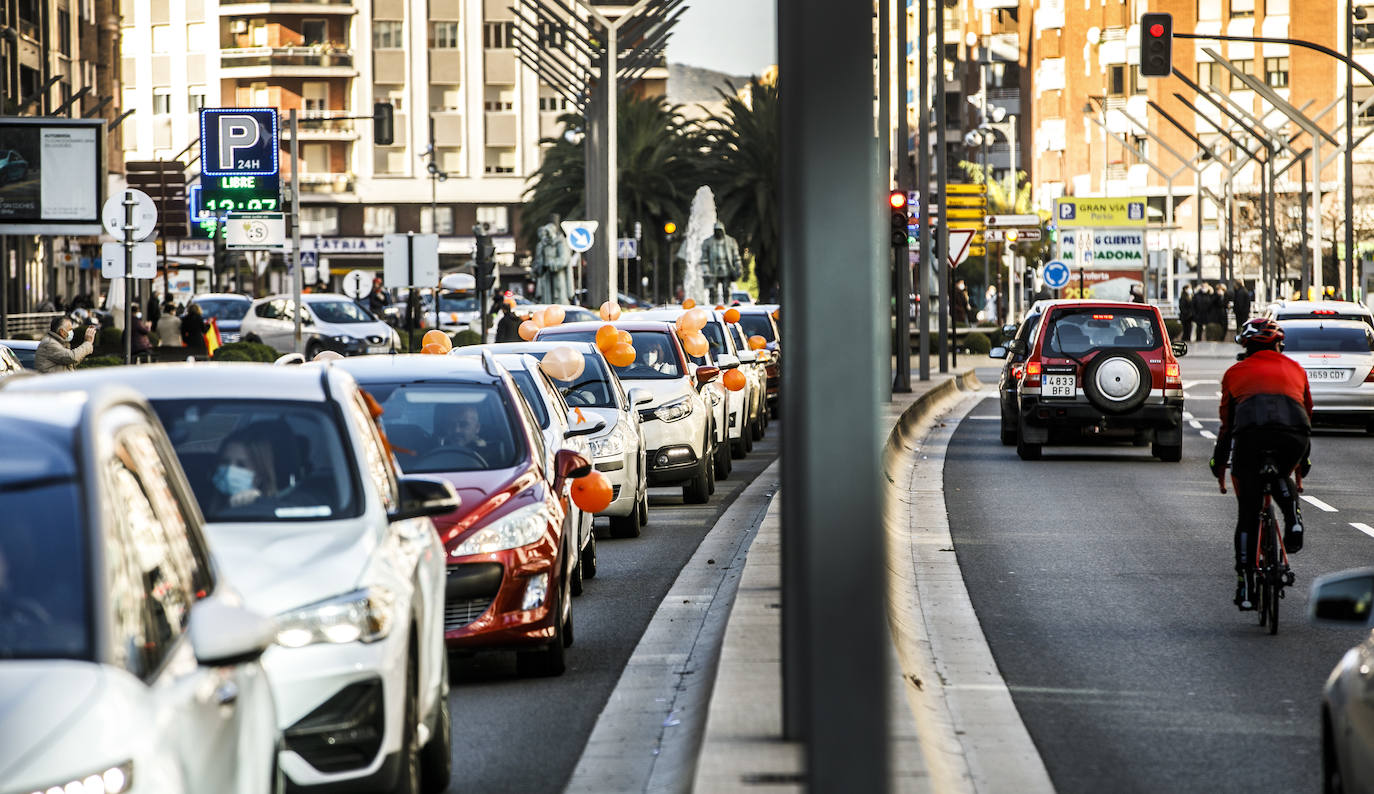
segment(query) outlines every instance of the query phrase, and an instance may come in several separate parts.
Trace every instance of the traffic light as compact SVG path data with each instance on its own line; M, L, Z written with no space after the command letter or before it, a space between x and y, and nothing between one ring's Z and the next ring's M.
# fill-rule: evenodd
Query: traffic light
M908 220L907 203L908 199L905 191L895 190L889 194L889 205L891 212L891 246L896 247L904 247L908 245L908 235L907 230Z
M377 101L374 105L374 145L383 146L393 145L394 140L394 106L390 103Z
M663 228L665 234L670 235L676 233L677 229L677 225L672 221L666 221Z
M1141 16L1140 75L1144 77L1169 77L1172 72L1171 54L1172 44L1172 16L1168 13L1146 13Z

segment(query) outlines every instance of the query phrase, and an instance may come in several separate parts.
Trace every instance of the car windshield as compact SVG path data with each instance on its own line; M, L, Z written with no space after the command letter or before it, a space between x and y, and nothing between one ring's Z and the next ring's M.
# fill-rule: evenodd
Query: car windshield
M518 465L526 449L518 418L503 389L492 385L455 382L397 383L371 382L362 385L383 406L381 421L398 462L406 474L446 473L511 468Z
M763 337L767 343L775 341L774 330L771 320L767 315L756 313L745 313L741 312L740 324L744 329L746 334L750 336L758 335Z
M0 658L55 658L88 660L93 658L89 613L88 550L80 513L81 497L76 481L64 478L0 484L0 514L6 517L0 524Z
M340 324L349 324L375 322L376 318L355 303L347 301L320 301L306 304L321 322Z
M476 293L467 293L451 292L442 294L440 300L440 312L470 313L478 311Z
M322 404L277 400L212 399L155 401L154 408L166 429L204 515L208 522L269 522L336 519L357 516L362 508L352 454L346 450L340 418Z
M549 426L550 418L546 404L532 373L523 369L511 369L510 373L513 380L531 408L541 428L546 430Z
M664 380L685 377L668 333L656 331L630 331L633 346L636 352L636 360L626 367L614 367L616 374L623 379ZM560 331L555 327L550 333L540 333L539 341L558 341L595 342L595 331Z
M584 371L577 381L566 386L560 381L556 381L569 408L577 407L618 408L608 366L601 357L589 352L584 354ZM543 352L528 353L541 361L546 354Z
M232 321L242 320L246 314L252 302L245 300L217 299L203 299L194 302L201 307L203 316L207 319L212 319Z
M1046 332L1045 352L1052 355L1077 355L1104 348L1121 348L1133 350L1150 350L1159 347L1161 337L1153 312L1141 309L1084 307L1061 310L1055 313Z
M11 347L10 351L24 368L29 369L33 369L35 365L36 348Z
M1374 351L1374 332L1367 328L1284 325L1284 350L1289 353L1300 352L1366 353Z

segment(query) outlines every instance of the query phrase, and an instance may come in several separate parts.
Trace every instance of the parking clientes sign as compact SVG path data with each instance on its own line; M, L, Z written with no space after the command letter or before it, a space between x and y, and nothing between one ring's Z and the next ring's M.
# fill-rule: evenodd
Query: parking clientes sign
M1144 230L1116 229L1099 230L1083 229L1073 229L1059 232L1060 258L1073 267L1089 266L1102 269L1143 270L1146 266Z

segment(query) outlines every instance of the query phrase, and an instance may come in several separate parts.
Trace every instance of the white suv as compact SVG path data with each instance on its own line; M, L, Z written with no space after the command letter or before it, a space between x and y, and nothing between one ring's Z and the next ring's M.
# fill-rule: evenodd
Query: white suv
M162 421L207 522L205 530L215 563L237 584L249 609L276 617L276 643L262 656L285 740L279 764L294 788L405 791L445 789L450 765L447 660L443 639L445 554L429 516L450 512L458 505L452 487L434 480L399 476L354 378L338 368L283 367L255 364L180 364L98 370L16 380L6 390L85 390L117 381L145 394Z

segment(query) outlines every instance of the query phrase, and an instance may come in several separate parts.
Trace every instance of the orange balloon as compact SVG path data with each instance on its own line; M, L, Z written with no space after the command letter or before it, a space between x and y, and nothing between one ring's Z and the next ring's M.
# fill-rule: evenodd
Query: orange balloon
M696 302L692 298L688 298L681 304L683 309L690 310L696 306Z
M598 329L595 339L597 347L601 350L603 354L616 344L620 343L619 331L613 325L605 325Z
M619 343L629 346L633 349L633 337L628 331L618 330Z
M713 308L717 311L721 311L725 310L726 307L722 304L718 304Z
M737 369L731 369L726 371L723 377L723 382L726 388L732 391L739 391L744 389L747 384L747 379L745 375Z
M546 327L555 326L561 324L565 317L565 311L562 306L554 305L543 309L541 326Z
M435 343L431 343L423 346L421 352L422 354L439 355L445 355L447 352L442 345Z
M773 318L777 320L780 320L780 309L773 311Z
M688 311L680 318L682 328L690 332L701 331L709 321L711 316L705 309L696 308Z
M740 312L736 308L731 308L725 311L724 318L727 323L738 323L741 317Z
M594 514L605 510L613 500L613 488L608 478L600 472L593 470L590 474L572 481L570 490L573 502L585 512Z
M767 341L760 335L753 335L748 338L749 347L754 350L763 350L767 345Z
M633 346L622 342L615 345L604 354L608 362L617 367L627 367L634 363L636 356L636 352Z
M519 327L518 332L521 338L526 341L533 341L537 335L540 328L533 320L525 320Z
M611 301L606 301L599 307L599 315L601 319L609 322L613 322L619 318L621 314L621 308L617 302Z
M442 331L437 329L433 329L426 332L422 338L422 348L432 345L437 345L443 349L442 352L447 353L452 349L452 341L449 336Z
M682 338L682 343L684 348L688 354L694 357L700 357L705 355L709 349L709 344L704 334L698 331L686 336Z

